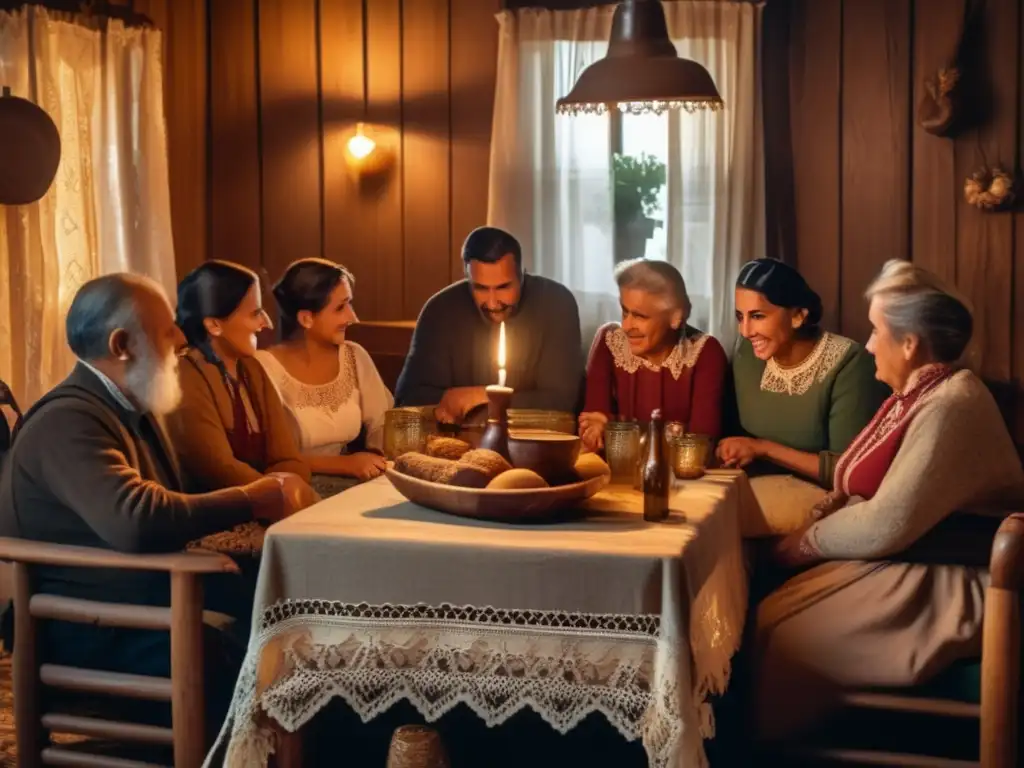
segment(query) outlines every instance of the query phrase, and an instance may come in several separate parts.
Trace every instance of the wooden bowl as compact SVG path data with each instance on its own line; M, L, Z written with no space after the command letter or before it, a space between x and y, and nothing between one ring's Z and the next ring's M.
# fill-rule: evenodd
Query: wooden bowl
M440 511L471 518L511 522L524 522L549 517L560 511L575 506L594 495L608 483L608 474L571 484L537 489L516 489L508 490L463 488L423 480L406 475L389 466L385 473L394 487L411 502Z
M552 485L560 484L573 477L573 470L581 448L581 442L578 436L550 430L536 429L521 430L513 429L509 431L508 443L509 453L514 467L529 469L537 473Z
M557 411L530 409L517 409L509 408L508 413L508 427L511 432L536 431L576 434L576 418L572 413ZM431 422L431 429L434 433L457 438L468 443L474 448L478 447L487 421L487 405L483 404L471 410L464 418L460 425L450 424L441 424L434 421L434 411L437 406L427 406L420 408L426 419Z
M521 409L509 408L508 413L509 429L516 431L530 429L539 429L576 435L578 430L578 422L576 416L569 412L535 409Z

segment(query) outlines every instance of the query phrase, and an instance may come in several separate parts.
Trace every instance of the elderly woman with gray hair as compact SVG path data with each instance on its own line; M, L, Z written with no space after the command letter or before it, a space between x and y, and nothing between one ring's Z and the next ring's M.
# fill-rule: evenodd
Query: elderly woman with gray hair
M598 330L589 355L584 408L579 420L580 434L586 448L595 451L602 449L605 424L612 419L648 421L653 410L661 409L664 420L683 422L688 431L708 435L713 441L720 436L723 390L727 369L727 359L721 344L711 336L687 325L690 303L682 275L670 263L640 259L620 264L615 274L620 294L622 323L610 323Z
M889 260L867 292L872 333L866 349L874 355L878 378L895 392L836 462L832 492L812 513L813 522L781 540L774 553L783 566L811 568L788 580L759 605L757 627L759 706L763 736L779 736L823 711L838 687L908 687L927 682L958 660L979 656L986 572L982 569L924 562L907 550L961 508L1017 497L1024 482L1024 471L995 401L982 381L962 364L973 330L971 310L933 275L905 261ZM799 697L785 696L791 690L802 690Z

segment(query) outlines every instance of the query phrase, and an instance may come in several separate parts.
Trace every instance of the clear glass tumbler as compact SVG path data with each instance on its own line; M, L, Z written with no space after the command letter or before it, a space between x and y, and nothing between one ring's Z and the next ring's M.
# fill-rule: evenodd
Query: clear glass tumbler
M634 421L610 421L606 424L604 437L605 451L605 459L611 471L611 483L634 485L640 458L640 425Z
M396 408L389 410L385 413L384 435L384 447L385 457L392 461L402 454L409 452L421 452L425 450L430 427L421 409L417 408Z
M708 436L692 433L669 436L670 452L673 470L677 479L698 479L704 475L706 466L710 451L710 440Z

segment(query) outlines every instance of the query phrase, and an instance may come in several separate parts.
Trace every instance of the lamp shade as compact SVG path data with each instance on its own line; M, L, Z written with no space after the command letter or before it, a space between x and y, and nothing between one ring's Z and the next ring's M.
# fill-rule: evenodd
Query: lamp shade
M667 109L681 108L691 112L700 109L720 110L724 103L707 69L697 62L680 57L669 37L664 11L659 0L626 0L615 9L607 56L584 69L569 94L557 101L557 112L565 114L591 113L600 114L614 107L633 114L654 113L659 114Z

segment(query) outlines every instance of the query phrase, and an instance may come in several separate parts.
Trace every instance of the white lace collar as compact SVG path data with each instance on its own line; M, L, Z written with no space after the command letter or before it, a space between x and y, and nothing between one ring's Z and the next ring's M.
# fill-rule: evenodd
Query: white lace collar
M790 395L804 395L815 382L822 382L843 358L853 343L850 339L825 332L821 337L810 354L798 365L788 368L782 366L772 357L766 364L760 385L761 391Z
M276 356L268 350L258 353L261 362L270 362L272 367L271 376L283 400L292 408L296 410L312 408L334 413L347 403L357 392L358 382L354 352L350 344L344 342L339 349L340 364L338 374L334 380L323 384L315 385L305 383L293 376Z
M667 368L675 380L679 379L685 369L694 367L709 336L703 333L690 337L683 336L663 362L657 365L634 354L631 350L626 332L619 326L615 326L606 333L605 342L612 355L615 366L631 374L636 373L641 367L657 372Z

